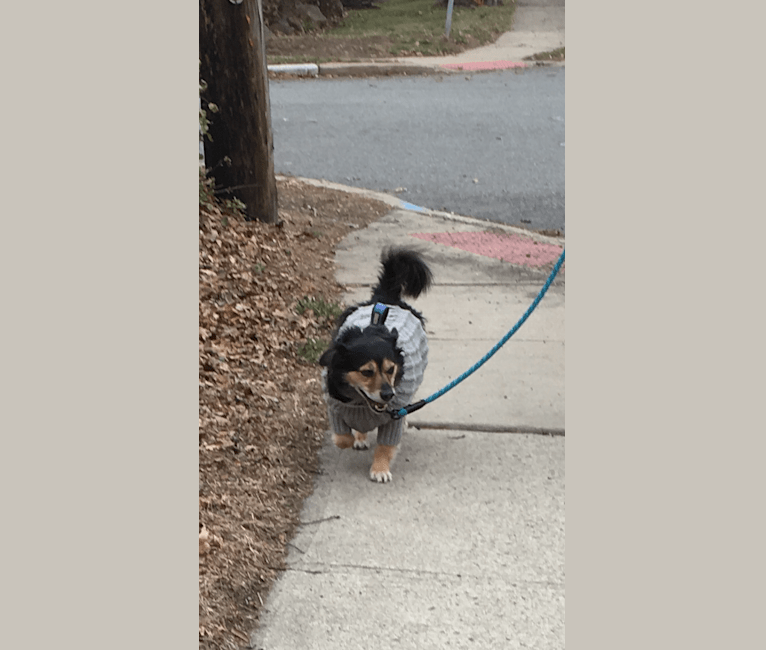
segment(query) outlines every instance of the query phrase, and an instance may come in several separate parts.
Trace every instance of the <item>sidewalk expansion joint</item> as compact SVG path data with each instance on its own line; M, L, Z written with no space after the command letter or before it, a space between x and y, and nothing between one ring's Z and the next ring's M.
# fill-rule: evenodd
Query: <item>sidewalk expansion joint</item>
M562 340L524 338L520 336L516 339L517 342L551 344L558 344L563 345L566 343ZM464 338L444 336L439 336L428 332L429 337L429 341L433 342L437 341L446 342L465 342ZM485 342L492 343L496 342L496 339L491 338L473 337L473 342Z
M395 567L376 566L355 564L327 564L318 569L308 569L296 567L287 567L286 570L314 575L330 575L337 572L336 570L357 570L378 573L393 573L416 576L456 579L462 579L485 580L491 576L470 573L438 571L423 569L415 569ZM532 585L537 586L562 587L563 583L559 581L543 580L517 580L507 584L514 587L518 587Z
M438 288L465 287L516 287L539 286L540 282L535 278L530 280L526 280L510 282L468 282L462 283L458 282L452 283L447 282L435 283L431 284L431 290ZM346 288L354 289L371 288L374 286L372 282L362 283L347 282L341 284ZM557 286L555 280L550 287Z
M507 425L478 424L466 423L448 423L428 421L414 421L410 419L408 422L410 428L434 430L461 431L467 431L481 433L500 433L523 434L541 435L550 436L565 436L565 429L554 427L517 426Z

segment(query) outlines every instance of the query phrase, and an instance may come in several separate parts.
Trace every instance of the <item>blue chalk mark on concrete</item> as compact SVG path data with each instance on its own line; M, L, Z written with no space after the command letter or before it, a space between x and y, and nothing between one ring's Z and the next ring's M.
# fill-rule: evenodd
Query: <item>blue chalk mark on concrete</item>
M428 212L427 209L401 200L401 207L404 209L419 212Z

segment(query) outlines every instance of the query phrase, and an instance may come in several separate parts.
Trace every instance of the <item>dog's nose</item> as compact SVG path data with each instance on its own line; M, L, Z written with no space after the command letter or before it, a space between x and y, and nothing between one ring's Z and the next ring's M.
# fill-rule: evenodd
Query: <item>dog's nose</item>
M383 400L387 402L394 396L394 392L392 388L389 384L384 384L381 388L380 392L380 396Z

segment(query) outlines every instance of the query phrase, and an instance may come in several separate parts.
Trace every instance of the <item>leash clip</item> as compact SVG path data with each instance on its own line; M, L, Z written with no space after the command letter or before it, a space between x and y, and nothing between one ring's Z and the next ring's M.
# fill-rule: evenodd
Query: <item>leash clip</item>
M396 410L390 409L387 411L393 420L397 420L402 418L411 413L424 407L428 402L425 400L421 400L419 401Z
M407 415L407 408L402 408L397 410L391 409L387 410L389 414L393 420L398 420Z

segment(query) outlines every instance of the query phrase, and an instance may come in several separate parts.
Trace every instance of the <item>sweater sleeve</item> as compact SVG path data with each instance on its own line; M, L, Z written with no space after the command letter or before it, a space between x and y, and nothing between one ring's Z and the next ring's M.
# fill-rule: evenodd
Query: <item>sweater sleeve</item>
M388 445L393 446L398 445L401 440L403 431L404 419L392 420L378 427L376 441L378 445Z

